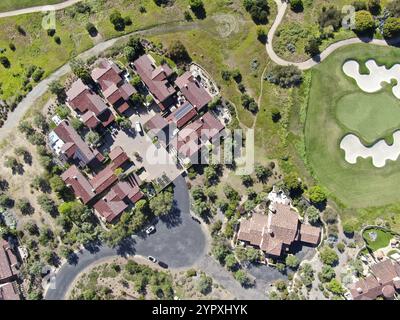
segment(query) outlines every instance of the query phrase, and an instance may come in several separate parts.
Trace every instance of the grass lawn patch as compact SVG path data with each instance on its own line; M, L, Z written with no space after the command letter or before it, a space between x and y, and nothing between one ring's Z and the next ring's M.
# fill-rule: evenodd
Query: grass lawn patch
M390 241L393 237L393 234L389 232L379 229L372 228L364 231L363 236L364 239L368 247L372 249L373 251L377 251L378 249L383 248L389 245Z
M4 12L8 11L37 6L44 5L51 5L59 3L66 1L67 0L1 0L0 5L0 12Z
M389 67L394 64L400 62L400 51L396 48L381 47L364 44L356 44L339 49L319 65L312 70L312 77L305 129L305 140L306 160L314 177L330 191L332 197L336 199L344 208L353 213L345 215L352 219L356 214L353 209L388 206L399 201L397 184L400 178L400 163L396 161L389 161L384 168L377 168L372 165L371 159L358 159L357 163L353 165L346 162L344 158L344 151L339 148L340 141L350 130L337 120L339 101L345 96L357 93L359 99L366 99L372 97L373 95L362 92L353 79L348 78L342 71L342 64L349 59L354 59L363 65L369 58L376 59L378 64L383 64ZM384 119L374 129L362 127L364 134L371 138L374 131L386 135L382 128ZM363 222L372 222L377 218L373 212L367 211L371 214L370 218L366 216ZM354 129L359 125L361 129L361 122L354 119L351 125ZM385 96L386 91L376 95L377 98ZM352 121L346 118L341 115L341 121ZM376 115L368 121L373 121L380 116ZM386 136L376 136L375 140ZM383 101L391 100L386 96ZM338 113L347 112L346 108ZM367 111L373 109L369 105ZM362 106L355 106L355 110ZM387 107L380 104L381 108ZM388 118L390 111L385 116ZM388 126L388 130L394 129Z

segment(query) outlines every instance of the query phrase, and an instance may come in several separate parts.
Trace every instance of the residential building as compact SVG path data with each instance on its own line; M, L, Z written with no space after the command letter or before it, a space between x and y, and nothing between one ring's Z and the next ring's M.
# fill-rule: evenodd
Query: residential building
M370 266L370 274L366 277L357 281L349 286L350 292L354 300L373 300L379 297L383 297L386 299L392 299L400 288L400 263L387 259Z
M173 103L173 97L176 92L170 80L171 77L174 73L170 67L166 64L157 67L154 60L151 56L146 54L138 58L133 64L135 70L152 95L156 103L162 111L167 110Z
M0 244L1 242L0 249L0 284L2 284L16 280L17 276L19 272L18 267L19 269L19 263L16 255L10 245L6 240L0 239Z
M186 102L175 110L166 118L168 122L173 123L174 123L177 128L180 129L186 125L189 122L194 119L197 115L198 114L196 109L190 102Z
M102 161L102 157L97 150L90 148L83 140L80 136L70 124L68 120L63 120L49 135L49 144L51 148L59 157L62 161L67 162L69 161L76 164L81 167L88 165L97 157L98 160Z
M72 188L77 199L81 200L85 204L89 203L96 195L96 190L85 176L81 172L74 164L64 172L61 176L62 180L66 183L67 187L71 187Z
M71 87L67 92L67 101L68 105L80 115L85 125L92 129L96 128L100 125L105 128L109 126L115 119L113 114L101 97L96 94L86 85L85 85L81 79L79 79L73 83Z
M12 281L14 282L9 282L4 284L0 284L0 301L3 300L21 300L20 295L16 281Z
M98 67L94 68L91 75L94 80L100 87L106 100L121 114L128 110L130 106L129 101L130 97L136 93L137 93L136 89L129 83L125 81L123 76L123 71L113 62L109 60L105 59L100 59Z
M315 246L319 244L321 233L320 228L304 224L299 221L298 213L291 208L290 204L276 203L271 203L268 214L254 213L250 219L241 221L239 230L237 235L237 239L260 249L265 253L267 257L279 257L284 253L290 251L291 246L298 242L309 245Z
M184 96L196 109L198 111L202 110L208 103L212 101L212 97L208 92L193 75L189 70L175 80L175 83L180 90Z
M152 139L157 138L158 142L159 142L165 147L169 146L170 141L170 137L172 137L176 127L174 123L170 123L163 117L158 113L157 113L144 124L144 127L147 133Z

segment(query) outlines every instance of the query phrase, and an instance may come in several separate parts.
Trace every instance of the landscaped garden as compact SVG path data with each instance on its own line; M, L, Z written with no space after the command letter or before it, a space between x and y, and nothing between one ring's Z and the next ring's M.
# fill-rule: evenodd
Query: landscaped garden
M373 251L376 251L389 245L390 241L393 237L393 234L387 231L381 230L383 229L373 228L369 228L371 229L366 229L363 233L363 237L365 241L367 246Z

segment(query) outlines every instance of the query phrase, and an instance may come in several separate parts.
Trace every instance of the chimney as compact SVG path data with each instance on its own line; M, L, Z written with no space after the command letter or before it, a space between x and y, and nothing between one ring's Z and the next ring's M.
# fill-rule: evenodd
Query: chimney
M106 202L107 202L107 201L106 197L103 197L103 201Z
M74 181L75 180L78 180L77 176L73 176Z
M95 193L95 189L93 188L90 190Z
M376 278L379 284L383 284L382 280L378 277Z
M363 292L362 288L359 287L356 289L359 294L362 294Z
M188 88L188 84L186 84L184 85L187 90Z

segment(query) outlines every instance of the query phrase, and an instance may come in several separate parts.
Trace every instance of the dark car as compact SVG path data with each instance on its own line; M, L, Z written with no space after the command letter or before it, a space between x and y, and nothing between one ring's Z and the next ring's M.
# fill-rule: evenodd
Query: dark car
M161 261L158 262L158 263L160 267L165 268L163 269L168 269L168 265L165 263Z

